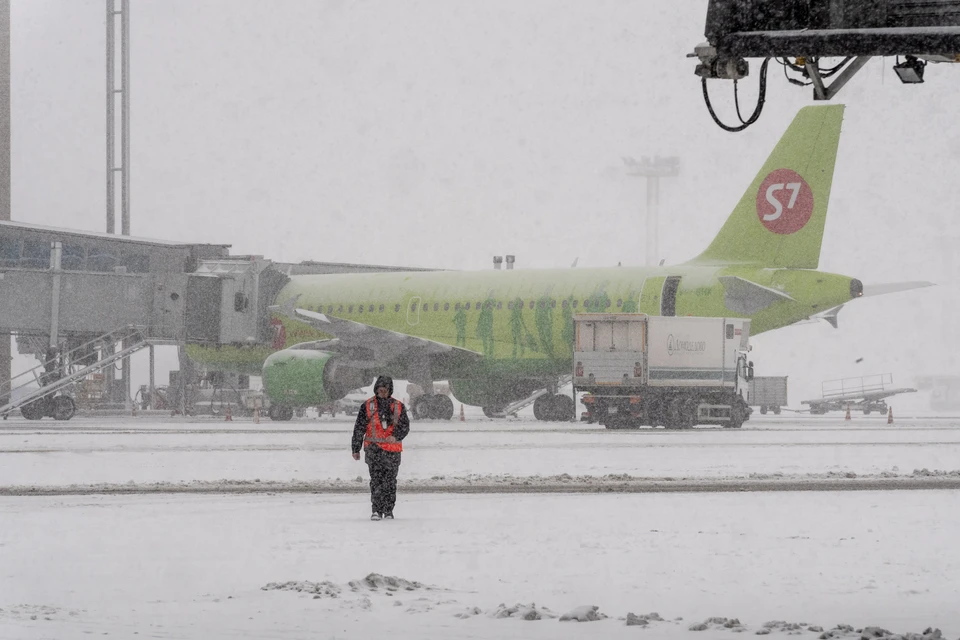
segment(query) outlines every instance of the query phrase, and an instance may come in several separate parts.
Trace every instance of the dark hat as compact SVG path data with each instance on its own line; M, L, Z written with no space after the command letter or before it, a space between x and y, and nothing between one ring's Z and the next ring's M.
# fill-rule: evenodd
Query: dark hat
M382 376L378 376L374 385L374 391L376 394L376 390L381 387L387 387L389 396L393 394L393 381L391 377L384 375L380 375Z

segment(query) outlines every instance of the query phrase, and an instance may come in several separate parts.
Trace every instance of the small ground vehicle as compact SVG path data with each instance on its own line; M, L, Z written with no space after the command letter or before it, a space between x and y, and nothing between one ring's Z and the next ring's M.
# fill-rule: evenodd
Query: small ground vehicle
M737 318L664 317L632 313L574 315L575 334L573 383L575 391L587 393L583 401L589 408L587 419L613 429L661 425L667 428L691 428L698 424L715 424L738 429L751 412L744 396L754 368L747 360L750 320Z
M759 407L760 413L765 414L770 410L776 415L781 414L781 408L788 404L787 395L787 376L764 376L754 378L748 383L747 394L747 403L752 407Z

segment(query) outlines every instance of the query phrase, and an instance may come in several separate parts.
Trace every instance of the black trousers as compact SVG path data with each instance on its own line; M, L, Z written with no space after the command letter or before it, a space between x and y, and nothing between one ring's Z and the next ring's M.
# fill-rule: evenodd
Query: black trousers
M375 445L371 445L365 452L365 461L369 468L372 511L378 513L392 513L396 502L397 480L402 453L385 451Z

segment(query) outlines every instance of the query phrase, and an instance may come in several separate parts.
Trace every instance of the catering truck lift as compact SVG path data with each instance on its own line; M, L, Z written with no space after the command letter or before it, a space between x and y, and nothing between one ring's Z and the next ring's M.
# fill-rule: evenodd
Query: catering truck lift
M752 363L747 361L750 320L737 318L664 317L632 313L575 314L574 374L573 379L574 392L586 392L587 419L612 429L662 425L667 428L691 428L698 424L709 424L738 429L751 413L745 397L748 382L753 376Z

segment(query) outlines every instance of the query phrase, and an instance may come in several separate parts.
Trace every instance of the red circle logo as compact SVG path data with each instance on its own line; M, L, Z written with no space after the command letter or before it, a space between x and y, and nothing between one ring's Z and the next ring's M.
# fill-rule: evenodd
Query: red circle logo
M759 220L769 231L784 235L795 233L804 227L812 215L814 204L812 189L798 173L790 169L778 169L773 171L762 181L756 197L756 207Z

